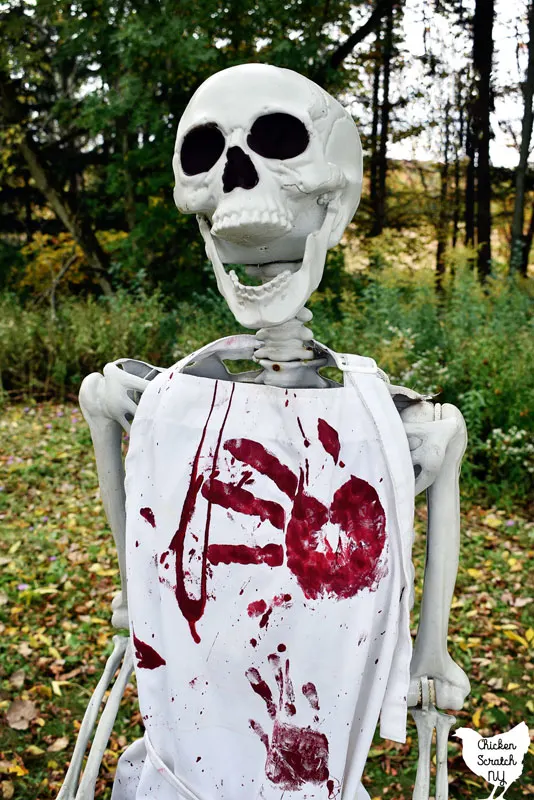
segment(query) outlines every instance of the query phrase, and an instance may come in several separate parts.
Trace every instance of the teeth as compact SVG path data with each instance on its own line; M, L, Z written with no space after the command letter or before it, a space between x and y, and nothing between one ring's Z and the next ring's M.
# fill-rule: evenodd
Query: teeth
M212 222L212 231L215 233L230 229L235 229L244 226L257 225L274 226L282 228L287 232L292 229L293 216L281 210L251 210L245 209L240 212L236 212L221 214L215 213Z
M260 300L272 295L283 287L289 281L291 274L290 270L285 270L267 283L259 286L248 286L241 283L238 278L234 270L230 270L229 275L232 282L237 298L241 300Z

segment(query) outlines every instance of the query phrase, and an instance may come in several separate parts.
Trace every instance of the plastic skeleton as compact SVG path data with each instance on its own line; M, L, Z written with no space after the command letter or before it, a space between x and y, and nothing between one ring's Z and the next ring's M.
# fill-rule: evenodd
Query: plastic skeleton
M332 362L314 341L307 325L313 317L304 305L321 280L327 249L339 241L358 204L363 176L360 141L353 120L336 101L301 75L265 65L244 65L215 74L197 91L180 121L173 164L176 178L175 202L182 211L195 213L220 290L239 323L258 332L243 339L246 352L220 350L187 367L186 372L202 377L269 384L280 387L328 388L337 384L321 376L318 370ZM460 710L470 689L468 678L447 652L448 619L458 565L459 543L459 468L466 444L466 430L461 413L452 405L435 403L409 389L388 385L407 436L416 478L416 494L426 490L428 501L427 556L420 622L413 652L409 701L419 734L419 759L414 800L427 800L430 792L430 763L433 732L437 732L437 772L435 796L440 800L447 798L447 739L454 717L439 712L436 707ZM79 400L92 434L103 503L118 551L122 589L112 603L112 624L117 630L129 627L125 563L125 496L121 441L122 431L129 431L142 392L161 369L139 361L120 359L84 379ZM126 636L116 636L114 649L86 713L70 767L58 800L93 800L97 774L122 694L132 670L132 657ZM98 725L81 782L80 777L83 756L94 729L100 703L122 660L121 668ZM248 357L252 347L259 370L238 374L228 372L223 359ZM227 274L224 264L245 264L247 273L262 280L259 286L245 286L232 270Z

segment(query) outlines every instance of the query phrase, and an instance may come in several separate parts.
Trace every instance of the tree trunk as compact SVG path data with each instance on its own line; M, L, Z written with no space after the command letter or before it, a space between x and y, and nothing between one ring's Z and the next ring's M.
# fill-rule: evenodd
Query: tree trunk
M393 53L393 8L387 12L383 45L383 93L380 116L380 137L378 155L378 172L376 210L371 236L377 236L382 232L386 224L386 189L388 164L387 157L387 146L389 135L390 103L389 94L390 86L391 64Z
M529 258L534 236L534 208L533 206L531 213L530 221L527 233L522 236L522 245L521 252L522 260L520 266L520 271L523 276L527 277Z
M466 170L465 205L464 217L465 227L465 235L464 242L467 247L473 247L475 243L475 157L474 136L472 127L473 123L472 120L471 109L468 107L468 116L465 143L467 161Z
M379 98L381 70L381 30L379 26L376 34L375 53L373 76L372 115L371 148L370 171L370 202L373 215L375 220L377 213L378 181L378 135L380 108Z
M449 173L450 126L450 103L448 101L445 109L445 128L444 159L440 169L440 201L437 234L436 275L435 274L437 291L442 293L443 287L443 280L445 272L445 257L448 234L449 220L448 197Z
M130 138L127 130L123 129L121 134L122 146L123 169L124 183L125 187L124 202L125 216L127 225L130 232L134 229L136 222L136 206L134 182L131 174L129 161L130 145Z
M90 268L105 295L112 295L112 289L108 278L109 272L109 258L100 246L89 220L79 214L70 197L56 180L50 167L40 154L38 146L25 126L26 109L17 101L16 90L7 74L0 73L0 93L2 98L4 118L11 123L20 125L22 134L19 144L20 151L26 162L30 174L39 190L44 196L54 212L84 252Z
M37 150L28 134L24 134L19 146L37 187L45 197L53 210L82 249L93 273L104 294L111 295L112 291L108 278L109 262L107 254L103 251L89 222L78 214L72 206L70 200L55 183L46 166L41 163Z
M519 270L525 275L528 267L528 252L525 260L523 256L523 249L525 245L523 234L525 207L525 185L533 123L534 69L534 0L531 0L528 13L529 42L528 47L528 62L525 80L522 87L524 103L519 163L516 172L516 189L511 237L510 266L510 271Z
M461 178L460 155L464 146L464 108L462 90L461 76L458 72L456 75L456 87L455 98L456 106L459 116L459 125L454 162L454 204L453 215L452 246L453 250L457 246L460 216L461 198Z
M473 28L473 61L477 91L474 109L474 124L476 135L477 158L476 171L477 197L477 234L478 254L477 265L480 279L484 282L491 272L491 185L489 152L490 136L490 112L492 103L491 90L491 82L493 47L494 0L476 0Z

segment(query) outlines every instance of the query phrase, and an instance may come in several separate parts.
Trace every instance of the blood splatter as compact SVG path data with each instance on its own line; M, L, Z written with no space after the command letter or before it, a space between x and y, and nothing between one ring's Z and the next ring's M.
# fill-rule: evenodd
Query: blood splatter
M333 459L336 465L338 462L340 448L340 444L338 432L327 422L323 419L319 417L317 427L319 440L325 450Z
M202 558L200 596L194 599L188 594L185 584L185 574L183 562L185 537L195 509L197 500L204 478L199 472L199 462L208 427L215 404L219 382L216 380L211 404L196 453L193 462L189 484L182 510L179 526L168 548L176 555L176 582L175 595L182 614L188 622L193 639L197 643L201 642L195 625L204 613L207 596L207 558L211 517L211 500L207 506ZM218 455L224 429L232 403L235 386L233 383L224 418L219 433L212 460L211 479L213 479L217 466Z
M303 728L281 721L278 717L282 710L292 716L295 712L293 687L289 675L289 661L286 660L283 672L280 663L280 658L275 654L271 654L269 658L279 690L278 709L274 703L271 691L256 668L249 669L246 675L254 691L264 700L269 715L273 722L271 740L257 720L249 720L249 725L265 746L267 754L265 766L266 776L270 781L284 790L298 790L306 783L318 784L327 782L329 778L328 760L329 756L329 745L327 737L321 732L310 727Z
M292 597L289 593L285 593L280 595L275 596L272 601L272 605L278 607L283 606L287 606L292 601Z
M282 643L280 643L277 647L278 652L280 652L281 653L286 651L286 645Z
M318 710L320 709L317 691L316 687L313 683L309 682L302 686L302 692L314 710Z
M202 494L210 503L214 503L224 508L252 516L258 516L262 521L269 520L274 527L283 531L285 523L285 517L284 510L278 503L258 498L249 491L240 486L214 479L207 481L202 488Z
M310 443L304 432L301 421L299 417L297 417L297 423L298 425L304 441L304 445L306 448L310 446Z
M241 488L244 484L249 483L253 483L252 475L252 471L248 470L247 470L245 471L244 471L237 485L237 488Z
M152 670L162 666L166 665L166 662L157 651L148 644L140 640L134 633L133 635L133 639L138 668Z
M273 610L273 606L270 606L263 615L260 621L259 626L261 628L266 628L268 625L269 619L271 615Z
M140 515L154 528L156 527L156 523L154 513L150 507L145 507L140 509Z
M258 442L248 439L228 439L222 447L240 461L249 465L272 480L280 490L292 498L295 494L298 482L295 474L276 457Z
M251 547L244 545L223 545L211 544L208 549L208 559L212 565L237 563L245 565L254 564L266 564L272 567L280 566L283 564L284 554L282 545L270 544L260 547Z
M248 615L251 617L256 616L260 616L266 611L267 607L266 601L262 599L260 600L251 602L247 608Z
M330 508L304 491L304 477L301 469L299 485L286 535L286 552L288 568L293 572L307 599L315 599L323 596L352 597L360 590L373 587L378 576L378 564L385 542L385 515L375 489L366 481L353 476L335 492ZM339 541L335 551L330 545L323 530L328 522L339 526Z
M250 641L251 646L254 648L257 646L257 640L255 638L251 638Z
M262 678L257 668L252 667L247 670L245 674L254 692L260 696L265 701L268 713L271 718L274 719L276 715L276 706L273 700L272 693L267 683Z

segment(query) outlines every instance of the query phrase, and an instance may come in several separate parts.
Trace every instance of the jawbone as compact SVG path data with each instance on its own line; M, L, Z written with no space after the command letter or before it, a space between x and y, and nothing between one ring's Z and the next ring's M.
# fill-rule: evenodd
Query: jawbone
M292 273L288 268L260 286L248 286L241 284L233 269L227 275L220 257L208 222L204 216L197 216L200 231L204 240L207 255L213 267L218 288L238 322L246 328L255 329L282 324L295 317L318 286L322 278L330 236L336 215L335 203L330 203L320 229L307 236L303 259L300 268Z

